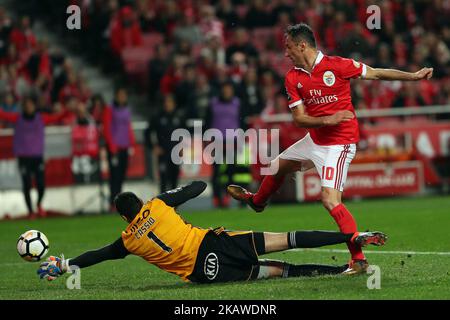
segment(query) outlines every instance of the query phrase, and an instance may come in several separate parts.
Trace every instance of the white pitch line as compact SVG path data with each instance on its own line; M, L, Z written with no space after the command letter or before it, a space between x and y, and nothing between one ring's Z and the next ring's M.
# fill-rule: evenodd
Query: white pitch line
M422 251L384 251L364 250L364 254L398 254L409 255L407 254L414 255L433 255L450 256L450 252L444 252ZM325 249L313 248L309 249L299 248L294 249L290 249L289 251L313 252L339 253L349 253L349 250L339 249ZM16 263L0 263L0 266L25 266L28 264L21 262Z
M400 254L409 255L407 254L414 255L442 255L446 256L449 255L450 257L450 252L444 252L422 251L381 251L367 250L363 250L364 253L373 254ZM340 249L323 249L313 248L309 249L297 248L295 249L291 249L291 251L301 251L306 252L310 251L315 252L341 253L349 253L349 251L348 250Z

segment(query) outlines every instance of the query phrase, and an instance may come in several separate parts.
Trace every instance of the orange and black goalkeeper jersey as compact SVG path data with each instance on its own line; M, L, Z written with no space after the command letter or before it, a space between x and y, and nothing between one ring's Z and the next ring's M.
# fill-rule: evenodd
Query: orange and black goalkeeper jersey
M209 230L195 227L183 220L175 211L175 207L197 196L205 190L206 184L200 181L195 181L187 186L168 191L149 201L145 204L135 218L122 233L121 237L113 243L100 249L89 251L69 261L70 266L74 265L83 268L108 260L123 258L129 254L133 254L138 256L168 272L174 273L186 280L193 270L199 247L204 237Z
M145 204L139 213L122 234L122 238L124 246L130 253L138 256L166 271L176 274L185 280L192 273L195 263L199 247L204 237L210 229L202 229L185 222L175 211L175 209L164 202L164 193L163 195L153 199Z

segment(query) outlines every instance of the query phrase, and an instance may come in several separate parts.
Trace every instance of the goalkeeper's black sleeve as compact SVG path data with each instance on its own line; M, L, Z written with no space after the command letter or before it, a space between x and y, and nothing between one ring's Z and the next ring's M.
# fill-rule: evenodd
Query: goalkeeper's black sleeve
M186 186L181 187L171 190L164 192L156 197L163 201L170 207L175 207L180 205L189 200L196 197L202 193L206 189L207 185L204 181L194 181Z
M101 262L107 260L111 260L125 258L129 253L125 247L121 237L113 243L109 245L99 249L86 252L79 256L75 258L69 260L69 266L77 266L80 268L84 268Z

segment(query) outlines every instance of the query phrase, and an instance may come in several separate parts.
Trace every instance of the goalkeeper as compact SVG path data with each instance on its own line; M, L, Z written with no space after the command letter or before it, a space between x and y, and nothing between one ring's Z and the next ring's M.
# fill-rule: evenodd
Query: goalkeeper
M132 192L123 192L116 196L114 202L118 212L128 224L121 237L111 244L99 249L86 252L75 258L51 257L39 267L38 274L42 279L54 280L65 272L71 272L73 266L85 268L107 260L121 259L130 254L136 255L166 271L177 275L187 282L208 283L251 280L278 277L292 277L341 274L349 265L338 266L311 264L297 265L275 260L262 260L258 258L265 254L296 248L312 248L349 242L362 246L369 244L384 245L387 236L380 232L369 232L346 234L340 232L320 231L297 231L281 233L242 231L228 231L222 227L214 229L206 229L195 227L183 220L175 210L176 207L201 194L206 189L206 182L194 181L189 185L165 192L145 203Z

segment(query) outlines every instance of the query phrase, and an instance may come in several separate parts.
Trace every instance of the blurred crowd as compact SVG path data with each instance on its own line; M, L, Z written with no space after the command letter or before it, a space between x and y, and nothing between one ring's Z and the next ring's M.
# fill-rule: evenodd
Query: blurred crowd
M6 112L22 112L25 100L28 99L35 104L36 111L50 114L62 111L67 111L67 117L56 124L72 125L80 121L94 120L93 116L100 118L98 101L101 97L92 95L91 91L87 86L81 71L74 67L72 61L62 54L58 47L51 47L47 39L38 39L32 29L32 23L30 17L26 16L13 20L4 9L0 7L0 108ZM0 128L11 126L10 124L0 121Z
M190 127L188 119L201 119L206 128L215 128L223 132L227 129L247 128L249 118L288 112L283 75L293 66L284 55L284 30L292 23L305 22L313 28L319 48L326 54L349 57L377 68L394 68L414 72L423 67L434 67L434 76L431 81L407 82L393 82L353 80L352 96L355 109L373 109L450 104L450 0L385 1L351 0L132 0L32 0L16 3L19 14L15 20L0 6L0 127L15 127L15 141L39 139L41 147L32 154L15 150L21 168L25 197L30 214L34 212L30 199L31 175L35 174L40 194L37 205L39 214L46 215L40 205L45 187L42 177L44 126L49 123L76 126L92 125L100 130L106 144L110 171L110 204L121 189L128 163L128 157L134 143L127 89L139 85L134 82L120 82L111 103L105 102L101 93L92 92L81 70L58 49L58 44L37 38L33 30L34 19L40 19L63 37L63 42L72 40L77 54L102 67L106 75L126 74L130 48L144 48L144 52L145 67L137 71L145 75L143 82L149 105L145 110L149 125L144 137L146 144L157 155L161 191L178 185L179 168L172 163L170 155L173 145L167 138L175 128ZM228 166L215 164L212 177L215 206L227 206L227 199L222 194L223 186L230 183L250 184L249 164ZM71 31L66 28L66 7L73 4L81 7L81 30ZM370 30L366 27L367 7L376 4L381 10L381 29Z
M200 118L206 121L212 98L220 95L220 86L230 80L234 85L234 93L241 101L240 118L287 111L283 83L283 77L291 62L284 58L283 39L286 25L302 21L312 26L320 49L326 54L350 57L374 67L396 68L415 72L425 65L434 67L434 80L414 83L370 82L356 80L351 90L356 109L369 109L416 106L450 103L450 5L448 1L411 1L323 0L319 1L267 0L147 0L125 1L118 0L62 1L58 4L52 1L42 0L39 6L48 13L47 19L52 19L58 9L71 4L81 6L83 51L99 60L114 61L108 65L120 71L123 49L142 46L145 35L160 35L149 53L146 87L151 106L163 105L164 97L169 94L174 96L177 110L186 118ZM32 31L30 17L24 16L12 22L6 12L0 11L0 83L1 105L4 110L17 110L21 97L29 90L38 95L38 109L49 113L56 107L71 108L80 102L88 104L86 108L92 110L94 116L99 116L98 108L89 101L91 93L81 72L74 70L71 61L55 50L51 53L46 39L37 40ZM367 6L377 4L381 10L381 29L366 29ZM158 107L148 109L148 116L158 114Z
M221 84L230 80L234 83L236 96L242 101L241 116L246 117L263 113L286 112L287 101L282 99L284 74L290 66L290 62L284 58L284 31L287 25L303 21L312 26L320 49L326 54L350 57L374 67L395 68L407 71L416 71L425 66L434 67L434 80L414 83L356 81L352 89L355 107L359 109L369 109L416 106L450 103L450 2L441 0L429 1L422 0L414 1L323 0L319 1L303 0L215 0L140 0L134 1L98 0L94 1L83 1L84 9L89 18L85 28L98 35L109 35L102 41L108 41L109 49L118 57L126 47L142 46L146 35L160 34L163 40L154 46L148 68L148 92L152 102L162 102L165 95L171 94L175 95L177 105L187 117L205 117L212 97L219 95ZM365 26L370 13L366 12L367 7L374 4L381 8L381 29L370 30Z

